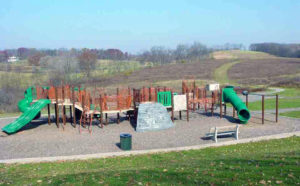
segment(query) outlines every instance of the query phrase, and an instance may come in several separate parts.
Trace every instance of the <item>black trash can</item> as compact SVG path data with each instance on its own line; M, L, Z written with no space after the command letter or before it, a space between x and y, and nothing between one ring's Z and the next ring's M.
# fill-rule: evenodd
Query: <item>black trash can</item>
M132 144L132 135L130 134L126 134L126 133L124 134L120 134L120 146L122 150L131 150Z

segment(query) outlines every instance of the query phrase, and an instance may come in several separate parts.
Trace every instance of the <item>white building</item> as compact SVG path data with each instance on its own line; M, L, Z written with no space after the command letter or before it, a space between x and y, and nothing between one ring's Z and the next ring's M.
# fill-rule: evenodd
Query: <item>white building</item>
M12 57L9 57L7 61L10 62L14 62L18 61L18 58L14 56L10 56Z

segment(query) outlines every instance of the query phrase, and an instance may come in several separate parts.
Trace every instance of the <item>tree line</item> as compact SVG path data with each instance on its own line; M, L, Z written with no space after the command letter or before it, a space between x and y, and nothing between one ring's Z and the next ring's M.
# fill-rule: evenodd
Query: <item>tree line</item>
M252 51L256 51L265 52L274 55L282 57L287 57L300 58L300 44L289 44L271 43L254 43L256 44L251 44L249 48Z
M210 52L214 51L223 50L241 50L245 48L242 44L232 44L228 43L212 47L208 47L200 42L195 42L192 44L179 44L173 49L168 48L161 46L155 46L138 54L133 55L128 53L129 52L124 52L119 49L88 49L92 54L96 55L97 59L122 60L137 60L141 62L151 62L163 64L173 62L171 61L190 60L196 60L207 56ZM17 49L7 49L0 52L0 62L6 62L9 56L15 56L22 60L26 59L33 62L33 65L39 65L35 62L45 56L55 57L62 56L68 54L72 56L80 56L85 50L85 53L87 49L74 49L76 48L68 49L64 48L56 49L41 49L21 47Z
M66 54L66 53L70 53L74 56L79 56L86 49L77 49L73 48L69 50L64 48L56 49L43 49L29 48L21 47L17 49L8 49L1 51L0 52L0 62L6 62L9 57L11 56L15 56L19 58L21 60L35 58L40 58L44 56L52 56L50 57L62 56ZM90 49L90 53L91 52L97 56L97 59L102 59L121 60L125 60L129 58L129 54L118 49Z

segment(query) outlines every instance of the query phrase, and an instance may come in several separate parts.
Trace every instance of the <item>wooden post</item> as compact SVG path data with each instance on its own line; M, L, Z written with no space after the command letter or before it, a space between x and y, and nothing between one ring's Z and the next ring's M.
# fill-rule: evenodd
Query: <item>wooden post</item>
M195 111L195 89L194 87L193 94L193 111Z
M149 96L149 101L152 101L151 91L151 87L148 88Z
M206 98L207 94L206 96L206 91L205 89L203 97L204 101L204 105L205 113L207 113L207 106L208 102L207 101L207 96Z
M79 133L81 133L81 130L82 120L84 120L83 122L84 122L83 126L85 126L85 118L84 119L85 113L85 98L86 94L82 95L81 96L81 102L82 110L79 123Z
M50 104L47 105L48 113L48 125L52 124L51 123L50 118ZM47 90L47 99L49 99L49 90Z
M157 94L157 87L155 87L155 97L156 103L158 101Z
M75 100L76 102L75 97L74 86L72 86L72 96L73 110L73 122L75 129L76 127L76 121L75 106Z
M118 111L117 116L117 124L121 123L120 122L120 113Z
M92 124L93 118L93 114L89 114L89 118L90 120L88 130L91 135L92 132Z
M119 88L117 88L117 109L120 110L119 106L120 108L120 101Z
M143 93L142 98L143 100L141 101L145 102L146 100L145 89L144 85L142 89L142 95Z
M59 111L58 102L57 87L55 87L55 97L56 101L55 108L56 112L55 113L56 119L56 124L58 129L59 127Z
M262 124L264 124L264 95L262 95Z
M51 123L50 118L50 104L47 105L48 111L48 125L52 124Z
M105 125L109 124L108 123L108 117L106 112L105 114L105 118L106 122L105 120Z
M211 96L212 96L211 102L212 100L211 107L211 114L213 117L214 111L213 113L214 101L214 96L215 96L213 91Z
M188 91L186 94L187 99L186 97L187 105L187 120L189 123L189 100Z
M63 107L63 124L66 125L66 108L64 104Z
M220 90L219 101L220 99L220 118L222 118L222 113L223 115L222 110L222 87Z
M276 124L278 121L278 105L279 107L278 103L279 99L278 101L278 94L276 94Z
M235 118L235 108L233 106L233 118Z
M174 100L173 95L174 97L173 92L172 90L171 93L171 104L172 108L171 112L172 116L171 118L173 123L174 121Z
M99 105L100 108L100 127L103 128L103 114L102 101L102 96L100 93L100 104L99 102L100 106Z
M63 124L66 125L66 112L64 103L65 99L65 93L64 88L65 88L63 84L61 88L62 88L62 103L63 117Z
M72 106L69 106L69 107L70 121L72 125L73 116L72 115Z

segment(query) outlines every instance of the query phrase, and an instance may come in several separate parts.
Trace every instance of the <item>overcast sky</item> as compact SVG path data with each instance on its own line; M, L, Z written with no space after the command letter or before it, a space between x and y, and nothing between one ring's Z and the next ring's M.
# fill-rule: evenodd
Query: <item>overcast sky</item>
M257 42L300 43L300 0L192 0L152 0L148 1L138 0L2 0L0 8L0 49L25 47L44 48L84 48L117 48L134 53L148 49L152 46L157 45L173 48L180 43L191 43L196 40L210 46L227 43L242 43L246 45Z

